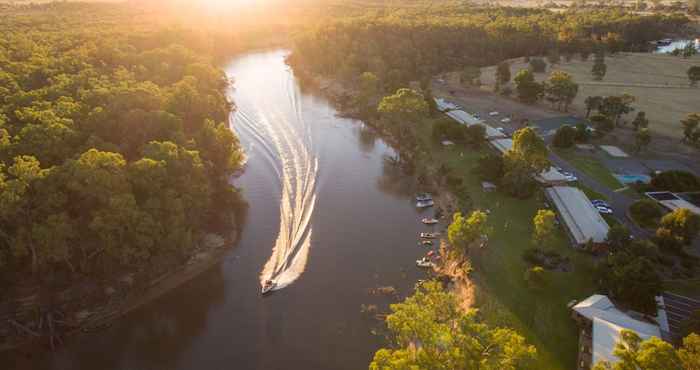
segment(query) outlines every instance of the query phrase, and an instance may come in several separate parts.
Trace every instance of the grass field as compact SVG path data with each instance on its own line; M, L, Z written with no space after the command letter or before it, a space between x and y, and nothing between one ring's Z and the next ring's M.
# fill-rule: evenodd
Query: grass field
M567 150L557 150L556 153L560 156L568 161L572 165L582 172L609 188L614 190L624 187L613 175L610 170L596 159L583 155L576 151L571 149Z
M491 325L512 327L521 333L538 348L539 360L536 369L569 369L575 366L579 333L566 306L571 300L584 298L594 292L592 279L593 261L589 256L575 251L570 245L562 230L558 233L550 248L571 259L572 272L548 272L549 284L538 291L531 290L523 278L525 270L530 266L522 259L523 250L531 247L532 219L538 209L543 208L543 200L541 194L528 200L517 200L498 192L483 193L479 179L471 172L478 158L490 149L475 149L457 146L446 148L430 142L430 123L420 127L421 145L430 148L432 166L446 164L454 174L462 177L477 208L490 210L489 221L494 231L490 238L489 247L474 257L475 279L477 286L477 306L485 320Z
M621 53L617 55L606 57L607 73L603 81L593 81L590 71L593 63L592 57L587 61L582 61L577 56L570 62L565 62L562 58L562 63L555 66L554 70L562 70L570 73L579 85L579 91L571 110L581 115L585 114L585 97L597 95L603 96L627 93L637 97L636 108L647 113L652 131L676 138L682 137L682 129L679 121L689 113L700 111L700 88L689 87L686 71L691 66L700 64L700 55L687 59L666 55L646 53ZM488 85L494 85L495 66L482 68L482 82ZM511 64L511 72L513 77L519 70L528 67L521 58ZM548 64L547 72L535 74L538 80L546 79L552 69ZM634 117L634 113L624 118L630 122Z

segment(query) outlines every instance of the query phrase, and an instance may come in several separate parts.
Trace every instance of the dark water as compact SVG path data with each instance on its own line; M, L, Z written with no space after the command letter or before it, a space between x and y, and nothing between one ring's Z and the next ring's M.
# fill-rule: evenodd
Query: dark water
M403 297L410 292L415 281L425 275L415 267L415 260L426 251L417 245L416 235L425 229L419 222L422 215L415 210L409 196L415 189L382 158L393 151L358 122L336 117L334 109L322 98L301 91L292 73L284 63L284 50L245 55L226 65L227 74L235 79L235 91L230 92L240 109L231 121L249 155L247 170L235 183L243 190L250 205L246 224L240 241L219 265L154 302L137 310L106 331L71 339L70 344L57 353L29 361L27 368L78 369L365 369L374 352L383 342L383 337L371 334L371 329L381 327L376 320L361 312L361 304L375 304L385 307L392 299L370 294L367 290L380 286L395 286ZM263 269L285 287L263 298L259 292ZM288 208L280 208L281 202L287 202Z

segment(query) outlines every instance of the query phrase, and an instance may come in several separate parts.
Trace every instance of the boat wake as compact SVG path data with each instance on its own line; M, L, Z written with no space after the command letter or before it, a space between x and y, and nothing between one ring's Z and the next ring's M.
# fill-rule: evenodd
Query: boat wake
M307 263L313 231L311 220L316 201L316 184L318 176L318 159L314 153L310 126L304 121L300 104L300 92L295 87L292 74L288 73L286 78L280 78L275 90L255 86L260 91L265 91L278 96L258 95L244 101L236 101L238 108L234 117L234 127L239 133L250 137L252 144L248 151L252 155L261 155L273 169L280 186L280 217L279 232L270 257L259 274L262 287L267 280L274 282L274 290L282 289L292 283L301 276ZM240 85L246 81L237 81L237 88L247 88ZM272 83L271 76L267 76L267 83Z

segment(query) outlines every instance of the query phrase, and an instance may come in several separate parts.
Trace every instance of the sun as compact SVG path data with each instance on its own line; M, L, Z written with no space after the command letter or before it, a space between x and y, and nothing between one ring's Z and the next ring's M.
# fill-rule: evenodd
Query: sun
M225 11L229 10L258 4L264 1L262 0L200 0L203 7L208 11Z

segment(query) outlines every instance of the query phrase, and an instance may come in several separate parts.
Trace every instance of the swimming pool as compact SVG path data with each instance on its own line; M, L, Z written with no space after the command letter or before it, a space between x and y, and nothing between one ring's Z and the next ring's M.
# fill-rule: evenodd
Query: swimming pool
M641 182L647 184L651 181L651 177L647 175L632 175L618 174L614 174L614 175L621 183L626 184L633 184L639 182Z

